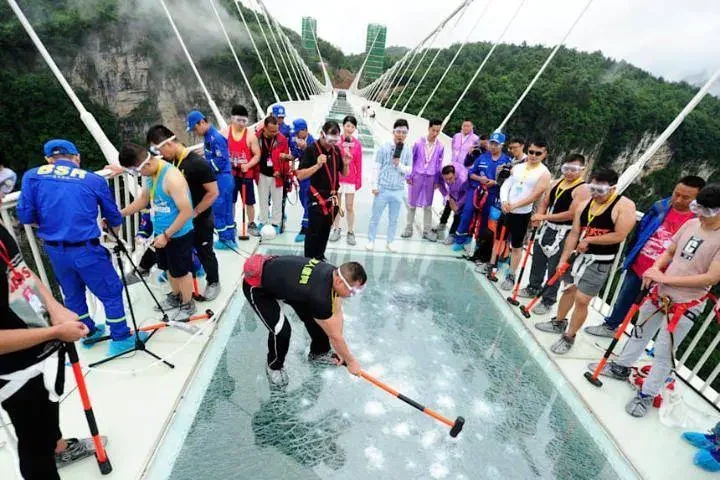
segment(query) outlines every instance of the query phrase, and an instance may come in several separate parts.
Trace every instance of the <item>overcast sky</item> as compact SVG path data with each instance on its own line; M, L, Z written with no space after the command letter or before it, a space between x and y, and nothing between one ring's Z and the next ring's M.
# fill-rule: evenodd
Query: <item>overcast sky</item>
M708 77L720 64L720 0L595 0L565 43L569 46L585 51L600 50L609 57L623 59L652 73L673 80ZM348 0L339 2L324 0L265 0L265 4L281 23L299 32L303 15L315 17L318 22L318 35L339 47L346 53L364 52L367 23L381 23L388 27L388 45L414 46L459 5L461 0ZM587 0L524 0L525 4L507 32L503 42L553 45L559 41L584 7ZM488 5L480 25L470 37L472 41L495 41L512 17L521 0L488 0L474 0L459 24L442 32L435 44L445 46L455 41L465 40L484 8ZM245 5L251 5L255 0L242 0Z

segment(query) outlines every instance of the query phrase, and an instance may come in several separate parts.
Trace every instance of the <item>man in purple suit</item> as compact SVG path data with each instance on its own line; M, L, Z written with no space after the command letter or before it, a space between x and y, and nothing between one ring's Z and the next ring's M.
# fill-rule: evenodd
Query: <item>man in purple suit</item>
M461 131L455 134L452 139L452 164L458 174L467 174L467 169L465 162L466 158L474 147L481 144L481 139L474 133L472 120L464 119L461 127ZM440 241L445 237L445 233L447 229L447 223L452 211L450 206L447 202L440 218L440 222L436 230L437 236Z
M419 207L423 209L423 238L432 242L437 241L437 235L432 228L432 205L434 190L441 182L441 171L444 152L444 148L438 138L442 125L442 121L437 119L430 119L427 137L422 137L415 142L412 152L413 156L413 170L406 178L409 185L407 224L401 238L408 238L412 236L416 210Z

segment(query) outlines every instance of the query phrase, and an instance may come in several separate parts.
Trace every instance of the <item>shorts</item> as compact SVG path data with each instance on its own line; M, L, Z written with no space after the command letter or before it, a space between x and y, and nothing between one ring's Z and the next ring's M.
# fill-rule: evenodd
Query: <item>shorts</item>
M510 241L512 248L522 248L532 213L520 214L509 213L505 215L506 234Z
M356 192L356 186L353 184L347 183L343 183L341 182L338 190L338 194L355 194Z
M593 297L598 295L601 291L609 275L612 268L612 262L596 262L587 267L582 276L578 280L574 279L569 268L561 280L569 285L574 283L578 290L584 294Z
M156 249L158 269L168 271L170 276L174 278L180 278L194 271L194 266L192 256L193 246L195 238L195 233L193 230L179 237L173 237L164 248Z
M254 180L251 178L246 178L234 177L235 185L233 192L233 203L236 203L238 199L241 195L242 185L245 184L245 205L251 206L256 204L254 189Z

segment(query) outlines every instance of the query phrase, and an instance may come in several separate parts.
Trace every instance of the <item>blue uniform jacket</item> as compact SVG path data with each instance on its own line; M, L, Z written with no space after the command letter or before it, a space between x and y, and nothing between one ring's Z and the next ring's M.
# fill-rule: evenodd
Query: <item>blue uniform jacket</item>
M204 136L205 143L204 147L205 151L205 157L212 167L216 174L231 174L231 165L227 139L213 126L211 126Z
M628 245L627 254L622 268L627 269L633 264L639 253L647 242L662 224L668 213L671 207L671 196L654 203L650 209L643 217L636 229L634 236Z
M283 122L284 123L278 123L279 131L284 136L289 139L291 135L291 131L292 129L291 125Z
M51 241L80 242L98 238L101 233L97 222L98 208L110 227L116 227L122 224L122 218L106 180L97 174L85 171L69 160L61 159L53 163L34 168L25 173L22 180L21 192L17 207L17 215L22 224L38 224L38 235L42 240Z
M480 176L485 176L489 179L496 180L497 169L502 165L512 163L509 157L503 153L501 155L497 161L493 161L491 152L488 151L479 156L475 161L473 165L468 172L468 176L471 188L477 188L480 182L470 179L470 173ZM498 198L500 187L496 185L488 189L488 196L495 199Z
M291 153L295 159L302 159L303 153L304 151L299 148L297 144L297 140L295 136L289 137L289 148ZM312 135L308 134L306 138L306 145L308 146L313 145L315 141Z

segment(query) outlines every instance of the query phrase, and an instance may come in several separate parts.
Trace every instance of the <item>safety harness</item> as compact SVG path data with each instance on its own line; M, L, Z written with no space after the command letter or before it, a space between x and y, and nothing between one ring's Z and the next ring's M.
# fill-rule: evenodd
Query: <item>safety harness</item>
M335 215L335 208L338 204L337 195L337 178L338 168L335 150L331 148L329 154L333 164L333 169L330 168L327 160L323 165L323 166L328 176L330 187L330 195L328 198L324 198L315 187L311 184L309 188L311 195L317 200L310 205L319 205L324 215L331 217L331 221L334 221ZM318 142L314 143L318 151L318 156L324 154L325 154Z
M468 230L473 232L473 237L477 238L482 221L482 212L488 196L487 191L484 187L474 189L472 200L475 213L472 218L470 226Z
M44 384L49 394L49 399L56 403L63 389L64 375L62 343L58 341L51 341L46 344L43 352L38 356L38 362L23 369L0 376L0 402L5 401L18 391L30 380L39 375L43 375ZM31 319L25 315L21 319L27 323L28 328L39 328L51 326L46 316L46 310L37 294L37 289L34 278L29 273L29 269L24 265L15 266L4 243L0 240L0 260L5 263L9 272L8 278L9 302L10 307L17 302L25 302L35 315Z

